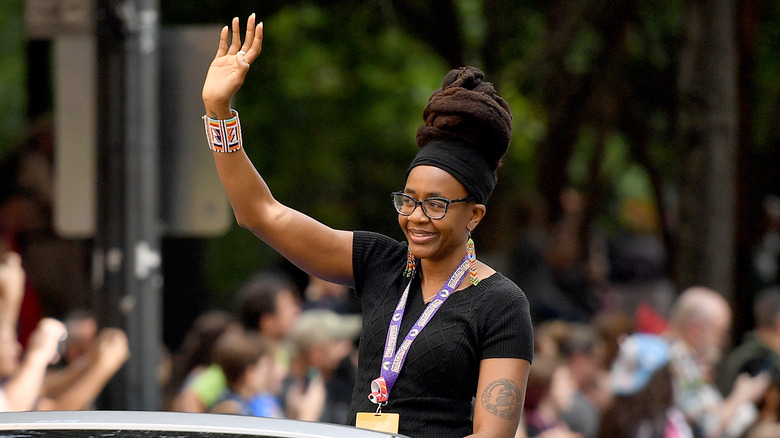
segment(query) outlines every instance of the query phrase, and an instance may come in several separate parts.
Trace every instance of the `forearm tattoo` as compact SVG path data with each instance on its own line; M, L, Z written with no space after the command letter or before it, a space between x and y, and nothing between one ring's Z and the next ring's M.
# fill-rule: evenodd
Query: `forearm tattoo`
M510 380L506 379L499 379L488 384L481 396L481 402L483 407L489 412L501 418L508 420L514 420L518 418L522 412L523 402L523 398L519 387Z

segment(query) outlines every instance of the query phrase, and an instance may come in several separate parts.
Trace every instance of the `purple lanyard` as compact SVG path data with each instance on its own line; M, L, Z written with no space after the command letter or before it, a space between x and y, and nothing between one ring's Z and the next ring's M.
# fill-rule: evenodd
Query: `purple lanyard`
M461 283L468 269L468 258L464 257L461 263L431 302L427 306L405 338L398 349L396 350L397 341L411 285L411 281L407 285L393 314L386 339L380 374L384 382L377 382L379 378L372 383L372 394L376 397L368 396L373 401L380 404L386 401L406 359L409 348L414 340L441 307L447 299ZM382 394L374 394L379 391Z

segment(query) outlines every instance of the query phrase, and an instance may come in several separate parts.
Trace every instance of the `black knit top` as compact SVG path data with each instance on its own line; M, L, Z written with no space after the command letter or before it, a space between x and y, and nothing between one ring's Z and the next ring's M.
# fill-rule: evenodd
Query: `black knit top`
M519 358L531 361L533 356L533 335L528 302L520 288L501 274L497 273L472 286L454 293L445 303L413 342L404 365L389 396L389 401L382 411L400 414L400 433L413 437L462 437L472 433L472 400L476 395L480 360L490 358ZM363 306L363 327L360 342L358 375L348 418L354 426L356 412L374 412L377 406L368 399L371 381L379 376L385 340L391 316L409 280L403 276L407 253L407 244L376 233L354 232L353 261L355 287ZM418 277L414 277L399 335L399 344L425 308Z

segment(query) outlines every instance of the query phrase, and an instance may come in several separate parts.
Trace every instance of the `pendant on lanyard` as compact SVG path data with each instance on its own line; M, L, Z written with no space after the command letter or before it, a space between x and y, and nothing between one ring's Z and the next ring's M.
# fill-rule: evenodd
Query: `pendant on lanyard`
M377 404L377 409L376 413L379 414L381 413L381 407L387 403L388 398L388 394L387 383L383 377L379 377L371 382L371 392L368 397L373 403Z

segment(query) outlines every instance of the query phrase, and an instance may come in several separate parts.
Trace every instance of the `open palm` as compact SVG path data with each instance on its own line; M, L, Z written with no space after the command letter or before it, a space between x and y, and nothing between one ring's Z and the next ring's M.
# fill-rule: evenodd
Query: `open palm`
M247 31L242 45L241 41L240 26L238 17L232 19L232 36L230 45L228 45L228 25L221 30L219 46L216 55L209 68L202 92L202 98L207 107L211 106L228 107L232 97L242 85L251 64L261 52L263 35L263 22L255 24L255 14L251 14L247 21Z

